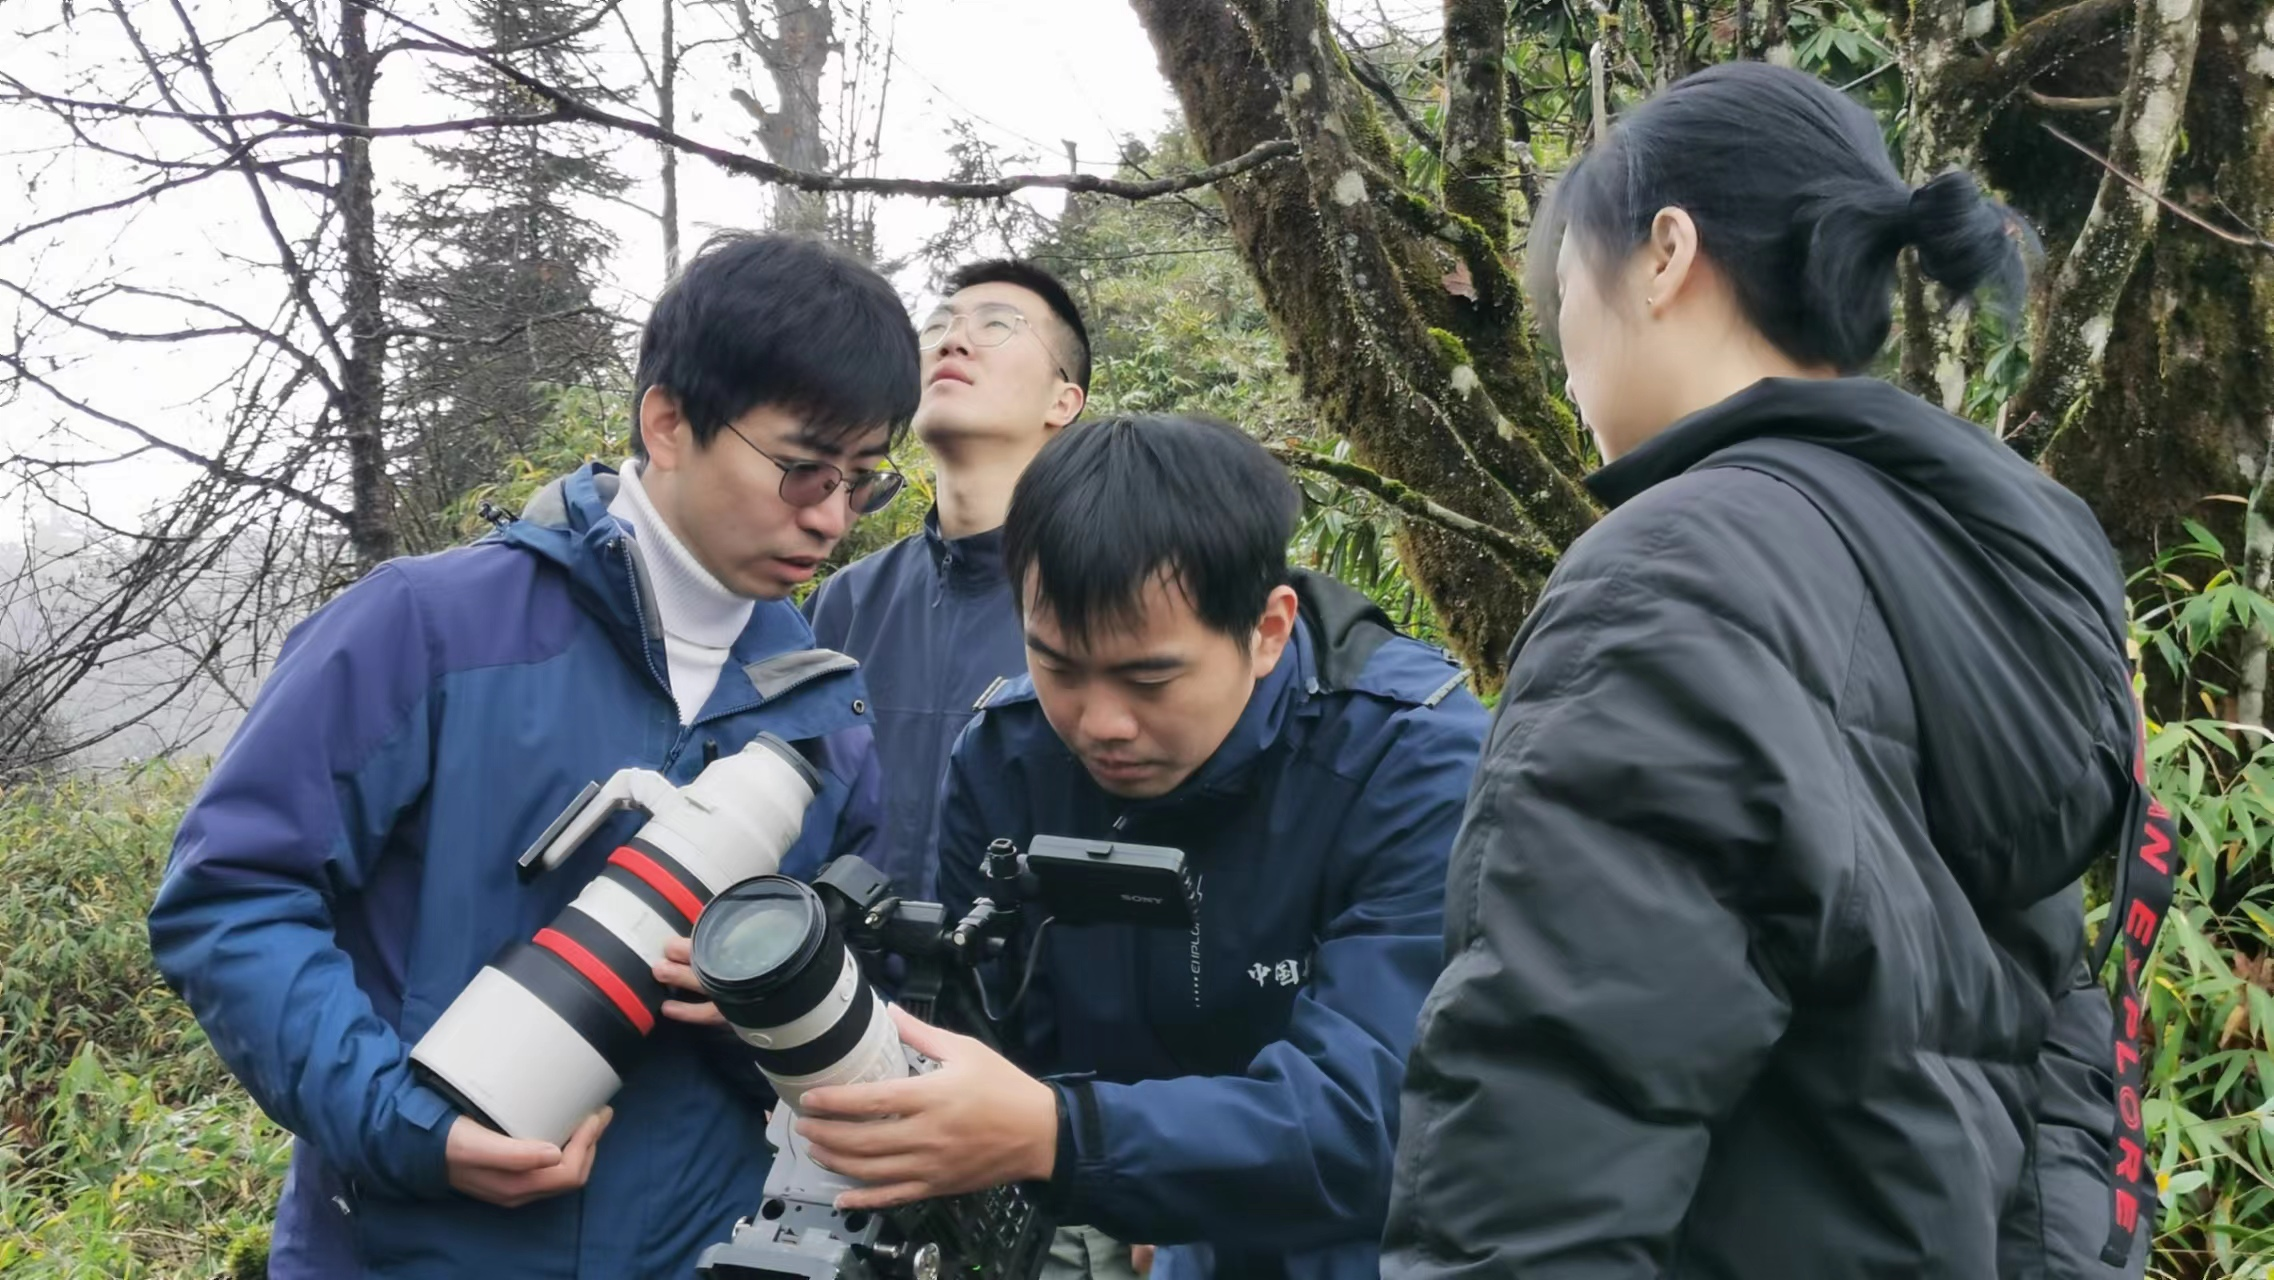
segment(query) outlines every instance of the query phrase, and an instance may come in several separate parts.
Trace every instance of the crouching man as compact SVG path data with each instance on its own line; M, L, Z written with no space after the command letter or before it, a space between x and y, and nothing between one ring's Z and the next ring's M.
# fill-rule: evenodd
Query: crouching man
M808 1093L801 1128L824 1163L872 1185L843 1203L867 1208L1012 1182L1031 1182L1061 1220L1157 1247L1156 1277L1375 1277L1388 1194L1403 1068L1420 1005L1440 969L1446 862L1488 718L1443 652L1399 635L1364 597L1326 578L1290 572L1284 551L1299 511L1295 487L1260 445L1220 422L1142 417L1072 427L1043 449L1016 486L1004 530L1004 558L1022 616L1030 675L999 692L957 742L944 786L937 883L953 919L987 891L979 867L991 839L1060 835L1181 848L1199 889L1199 921L1190 934L1123 926L1024 928L991 976L1001 1012L1037 948L1029 990L1003 1029L1014 1061L901 1015L904 1037L946 1064L928 1077Z

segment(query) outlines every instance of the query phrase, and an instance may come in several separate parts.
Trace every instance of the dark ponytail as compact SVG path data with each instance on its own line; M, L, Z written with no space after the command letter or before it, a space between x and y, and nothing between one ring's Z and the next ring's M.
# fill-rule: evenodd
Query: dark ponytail
M1559 183L1536 224L1527 276L1553 340L1553 260L1565 233L1576 231L1589 264L1608 274L1644 242L1660 209L1682 207L1697 225L1701 250L1731 282L1745 316L1780 350L1798 362L1855 373L1875 357L1890 333L1896 262L1905 247L1915 248L1922 273L1959 298L1990 286L2009 308L2023 300L2027 229L1962 171L1947 172L1914 191L1900 178L1870 111L1809 75L1763 63L1738 62L1709 68L1678 82L1621 120L1604 144L1580 158Z
M2008 303L2018 303L2026 286L2022 250L2035 248L2035 239L2018 215L1983 194L1971 174L1955 169L1942 173L1914 191L1909 199L1910 243L1915 245L1921 272L1959 297L1989 286Z

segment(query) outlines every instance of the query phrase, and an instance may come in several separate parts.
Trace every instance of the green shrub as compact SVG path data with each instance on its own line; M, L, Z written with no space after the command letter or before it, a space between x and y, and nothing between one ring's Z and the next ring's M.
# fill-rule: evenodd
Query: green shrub
M2176 710L2168 719L2151 716L2147 751L2153 788L2179 819L2182 838L2173 899L2148 986L2151 1092L2143 1112L2166 1185L2155 1276L2274 1276L2274 858L2274 748L2263 729L2235 722L2231 705L2241 678L2234 655L2274 623L2274 603L2238 581L2217 538L2193 525L2188 542L2169 551L2135 581L2135 636L2156 679L2154 704Z
M0 847L8 850L8 875L0 881L0 1272L13 1277L234 1277L264 1275L268 1226L290 1144L231 1080L187 1010L162 982L150 956L143 921L194 778L161 766L129 780L20 790L0 797Z

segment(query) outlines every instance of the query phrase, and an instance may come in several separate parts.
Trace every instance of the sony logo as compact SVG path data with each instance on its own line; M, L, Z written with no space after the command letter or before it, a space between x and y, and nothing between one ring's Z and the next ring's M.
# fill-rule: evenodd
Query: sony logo
M1166 900L1162 897L1149 896L1127 893L1117 895L1123 900L1134 903L1150 905L1160 905Z

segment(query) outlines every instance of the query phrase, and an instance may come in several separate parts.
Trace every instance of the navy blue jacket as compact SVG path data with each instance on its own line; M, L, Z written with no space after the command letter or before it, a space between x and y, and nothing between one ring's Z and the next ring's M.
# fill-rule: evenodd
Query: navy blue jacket
M903 896L928 899L934 895L933 856L938 834L939 791L951 749L983 698L1026 672L1022 626L1002 565L1000 528L956 540L941 536L936 510L926 516L923 530L844 568L823 583L806 605L819 644L860 660L874 710L877 753L882 772L885 825L876 863Z
M1213 757L1175 791L1153 801L1125 802L1101 790L1050 729L1025 678L995 696L957 744L944 797L940 884L953 919L983 890L977 860L994 837L1026 844L1039 833L1180 847L1201 890L1200 922L1190 935L1120 926L1050 929L1012 1042L1022 1067L1066 1080L1059 1172L1050 1191L1072 1221L1162 1248L1156 1276L1374 1277L1388 1196L1403 1066L1422 999L1440 970L1446 861L1488 718L1442 651L1390 633L1379 612L1339 583L1302 575L1305 610L1294 640ZM1017 972L1032 933L1007 954L999 979Z
M249 1093L297 1139L269 1264L274 1277L686 1277L698 1253L759 1204L768 1166L764 1106L726 1066L749 1063L718 1051L732 1042L664 1021L622 1089L584 1191L505 1210L450 1190L443 1148L455 1111L409 1071L408 1049L498 950L550 922L643 817L624 813L560 867L523 886L514 860L587 783L636 765L691 781L711 744L728 755L765 730L800 744L825 776L784 870L809 874L828 855L867 852L875 831L876 767L855 663L815 658L808 624L789 603L758 604L696 723L683 727L666 683L663 642L631 538L606 510L616 477L590 465L543 493L525 517L477 545L381 566L294 630L261 694L184 819L149 925L157 961Z

